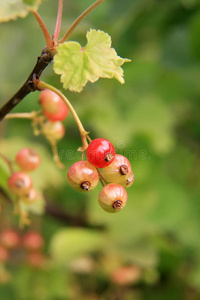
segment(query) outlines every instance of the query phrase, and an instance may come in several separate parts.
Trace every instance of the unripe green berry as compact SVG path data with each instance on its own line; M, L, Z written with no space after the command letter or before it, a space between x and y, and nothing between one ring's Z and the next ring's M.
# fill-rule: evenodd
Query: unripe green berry
M65 133L65 128L62 122L58 121L54 122L48 121L43 125L43 132L47 139L54 141L61 140Z

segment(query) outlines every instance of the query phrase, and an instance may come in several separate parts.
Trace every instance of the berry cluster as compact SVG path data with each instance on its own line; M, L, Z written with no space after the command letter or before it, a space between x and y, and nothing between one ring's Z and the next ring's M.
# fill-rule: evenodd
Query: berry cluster
M45 261L45 257L42 252L44 244L44 240L41 234L36 231L30 231L21 236L16 230L11 228L5 230L0 233L0 263L5 263L15 258L15 250L20 251L22 260L20 263L23 262L32 267L36 268L40 268L44 266Z
M130 163L127 158L121 155L115 153L114 147L110 141L101 138L97 138L90 143L86 151L87 162L82 160L75 163L70 167L68 171L67 176L68 181L73 188L79 191L87 192L93 189L98 185L99 178L104 187L100 192L98 199L100 205L104 210L108 212L113 213L120 211L126 204L127 200L127 193L125 189L132 185L134 178ZM98 170L102 168L102 171Z
M22 148L17 154L15 158L15 162L19 168L20 170L16 172L14 170L8 180L8 187L11 192L16 195L17 198L27 204L31 204L37 200L38 193L37 192L33 187L33 183L31 178L27 172L30 172L38 168L40 164L41 160L39 154L32 149L28 148Z

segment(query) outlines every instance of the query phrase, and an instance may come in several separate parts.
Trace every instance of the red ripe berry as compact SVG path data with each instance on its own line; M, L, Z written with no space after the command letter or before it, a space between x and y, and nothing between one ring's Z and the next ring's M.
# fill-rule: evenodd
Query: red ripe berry
M65 133L65 128L61 121L60 123L59 121L55 122L47 121L43 126L43 132L49 140L53 140L56 141L62 139Z
M106 212L113 213L119 212L126 204L127 200L127 193L125 189L120 185L111 183L103 187L99 194L98 199L100 205Z
M85 192L89 191L93 189L97 186L99 180L99 176L97 171L96 168L86 161L78 161L71 166L68 171L67 176L68 181L73 188L79 191L85 191Z
M128 183L130 186L130 181L132 181L132 176L131 178L130 173L132 173L130 163L128 159L122 155L116 154L114 159L111 164L107 167L102 169L102 172L105 177L108 181L112 183L116 183L122 185L123 187L127 187Z
M2 262L6 262L9 258L9 254L7 249L0 245L0 264Z
M64 120L67 116L68 114L68 110L67 106L62 99L57 94L50 90L46 89L47 90L43 90L40 94L39 101L43 109L43 114L51 121L60 121Z
M100 138L93 140L89 145L86 151L86 155L88 162L98 168L104 168L108 166L114 159L115 155L115 151L114 147L111 143L111 142L105 139Z
M15 159L18 166L24 171L32 171L36 169L39 165L41 160L39 155L33 150L29 148L22 148L17 154Z
M1 245L8 249L12 249L17 248L20 244L20 237L18 233L18 232L12 229L8 229L3 231L2 231L0 235L0 241Z
M18 196L22 197L27 194L32 187L32 180L28 174L21 172L15 172L9 177L8 182L8 186L9 190Z
M37 251L41 249L44 245L44 240L40 233L33 231L29 231L31 232L26 233L23 238L23 244L26 249L30 251Z

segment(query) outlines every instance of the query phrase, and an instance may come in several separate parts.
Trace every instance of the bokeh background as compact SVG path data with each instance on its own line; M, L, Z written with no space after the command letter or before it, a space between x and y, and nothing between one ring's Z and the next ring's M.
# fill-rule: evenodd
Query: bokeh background
M43 162L41 167L32 174L36 186L43 190L48 206L41 204L33 208L32 223L29 228L19 230L18 222L7 199L5 166L0 162L1 207L0 230L12 228L18 231L21 236L27 231L34 230L41 233L45 240L45 247L43 251L45 262L41 267L30 266L26 261L24 251L19 249L12 253L6 265L0 264L0 294L2 299L59 300L63 299L112 300L200 300L200 124L199 120L200 76L200 2L196 0L170 0L166 1L150 0L106 0L78 26L70 38L84 45L86 41L85 34L91 28L103 30L111 35L113 46L121 57L131 58L131 62L124 65L125 80L126 84L122 85L114 79L110 80L101 79L95 84L88 83L81 94L64 91L65 95L71 100L91 138L103 137L112 141L118 153L125 155L131 162L136 181L128 191L128 201L126 207L118 214L111 215L104 212L99 206L97 199L101 186L87 194L82 194L73 190L69 185L66 179L67 168L81 157L76 151L81 143L79 133L71 116L65 121L66 135L58 144L58 149L61 160L66 166L66 170L60 171L52 160L50 146L43 137L35 137L28 120L3 121L0 125L0 151L13 159L17 151L25 146L34 147L41 154ZM32 69L44 45L44 41L40 28L30 14L27 18L0 24L0 99L1 105L16 92ZM64 1L64 10L61 37L76 17L91 4L90 0ZM39 10L50 31L53 32L56 17L57 1L49 0L43 2ZM39 91L27 96L13 111L18 112L25 112L39 109L38 99ZM43 73L42 80L50 83L62 90L58 75L54 75L51 64Z

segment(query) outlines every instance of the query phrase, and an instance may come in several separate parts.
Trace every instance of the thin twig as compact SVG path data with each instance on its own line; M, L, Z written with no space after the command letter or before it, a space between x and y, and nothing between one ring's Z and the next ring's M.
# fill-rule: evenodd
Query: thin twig
M47 29L47 28L38 12L34 10L31 11L37 21L39 25L42 30L46 43L47 48L53 48L54 45L50 35Z
M54 43L57 42L59 36L61 24L62 18L63 4L63 0L59 0L59 4L58 9L57 19L54 33L53 38Z
M85 16L88 14L94 9L101 3L106 0L98 0L95 2L82 13L74 22L64 36L59 42L60 43L62 43L67 40L73 31Z
M37 62L34 68L24 84L22 85L18 91L11 99L6 102L0 110L0 121L19 103L31 92L33 92L37 90L34 83L34 77L39 78L41 75L43 71L49 64L52 61L53 57L51 53L45 48L44 48L41 54L42 55L38 57Z

